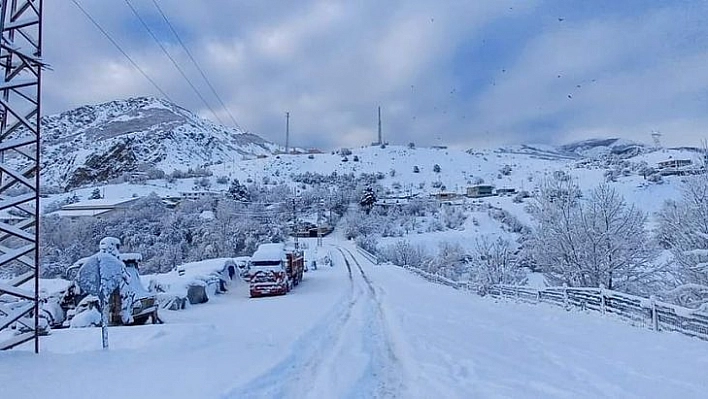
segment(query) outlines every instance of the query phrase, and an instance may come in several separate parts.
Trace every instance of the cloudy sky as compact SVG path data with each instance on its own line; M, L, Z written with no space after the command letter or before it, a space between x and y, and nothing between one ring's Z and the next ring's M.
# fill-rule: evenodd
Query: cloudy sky
M389 143L427 145L443 144L461 148L527 143L557 144L593 137L620 137L650 143L652 130L661 132L664 145L699 145L708 135L708 2L704 0L448 0L298 0L210 0L206 1L156 0L174 26L241 127L275 142L284 142L285 111L291 112L291 143L298 146L328 148L365 145L376 138L376 106L382 106L384 137ZM48 115L82 105L141 95L161 95L69 0L45 0L44 57L54 70L44 74L44 110ZM129 0L217 115L200 100L123 0L77 0L174 102L212 120L233 124L159 14L152 0Z

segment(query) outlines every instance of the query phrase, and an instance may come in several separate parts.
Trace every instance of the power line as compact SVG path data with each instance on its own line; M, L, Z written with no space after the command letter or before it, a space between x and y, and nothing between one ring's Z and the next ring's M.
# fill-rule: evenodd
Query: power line
M76 6L93 24L97 28L119 51L151 84L158 90L163 97L172 102L172 100L159 86L118 44L101 26L78 2L77 0L71 0Z
M223 126L223 122L201 94L176 61L169 53L162 43L159 40L152 30L138 12L128 0L124 0L133 13L164 53L169 59L184 79L189 85L195 93L214 116Z
M152 0L159 13L165 21L168 26L177 39L179 43L202 77L222 107L230 118L232 122L239 130L243 130L238 123L217 92L205 73L191 53L170 21L159 5L156 0Z

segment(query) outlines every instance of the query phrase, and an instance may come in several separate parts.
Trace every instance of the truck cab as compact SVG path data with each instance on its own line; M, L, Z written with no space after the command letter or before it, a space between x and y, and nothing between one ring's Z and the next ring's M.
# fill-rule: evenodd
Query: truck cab
M304 265L302 252L292 251L288 251L284 243L269 243L267 244L261 244L250 259L248 267L250 280L250 296L255 297L269 295L284 295L302 280Z
M266 295L282 295L288 292L291 285L287 272L287 261L284 243L270 243L260 245L249 261L250 287L250 296L254 297Z

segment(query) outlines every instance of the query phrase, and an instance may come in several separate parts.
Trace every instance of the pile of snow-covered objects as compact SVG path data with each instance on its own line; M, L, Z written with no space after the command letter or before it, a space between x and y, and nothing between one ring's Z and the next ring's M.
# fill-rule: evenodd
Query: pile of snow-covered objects
M155 323L159 323L158 308L155 295L147 290L142 284L138 270L138 263L143 259L139 253L119 253L120 241L112 237L106 237L99 243L100 251L89 257L78 260L67 270L67 275L72 277L66 289L48 297L43 307L51 317L50 324L54 327L81 327L98 326L101 322L101 296L103 296L108 307L108 324L113 325L125 325L144 324L150 319Z
M107 307L106 311L108 325L135 325L144 324L150 320L154 323L162 323L158 313L159 309L181 310L190 305L204 303L217 294L226 292L234 282L247 278L249 257L212 259L180 265L170 272L163 274L140 276L138 266L143 257L138 253L119 253L120 242L117 238L105 237L99 244L99 252L89 257L79 259L66 270L65 279L42 280L41 289L43 293L40 306L40 327L45 331L56 328L101 326L101 302L103 297ZM31 320L22 320L17 323L18 334L24 325L31 326Z
M175 270L162 274L147 276L143 279L149 279L148 290L156 295L157 300L162 308L173 310L179 310L191 305L205 303L214 295L226 292L234 281L240 280L247 272L248 257L238 257L236 258L220 258L188 263L178 266Z

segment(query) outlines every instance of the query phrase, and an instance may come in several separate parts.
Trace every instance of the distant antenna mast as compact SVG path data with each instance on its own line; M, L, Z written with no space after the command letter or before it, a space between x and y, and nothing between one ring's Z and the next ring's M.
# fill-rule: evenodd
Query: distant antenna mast
M661 148L661 139L660 141L662 134L658 131L652 131L651 135L653 140L654 146L657 148Z
M381 115L381 108L379 105L378 110L378 143L379 145L383 144L382 138L382 134Z
M289 112L286 112L286 134L285 149L285 153L288 154L289 152Z

